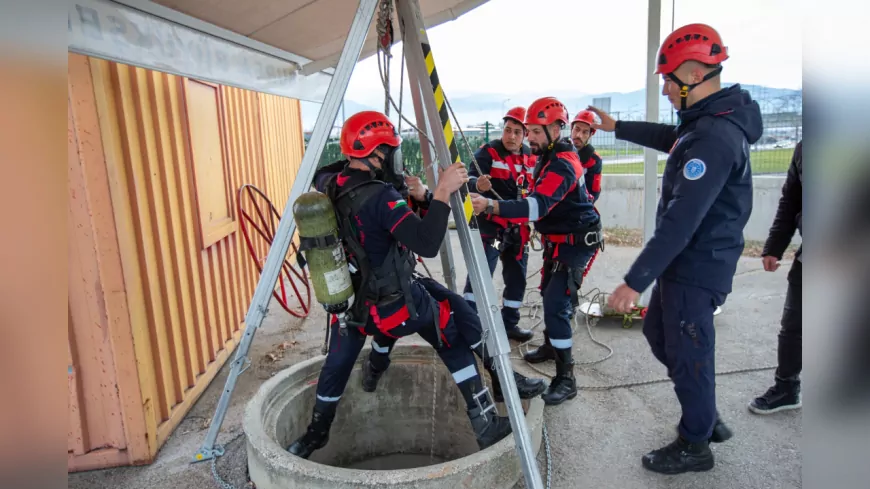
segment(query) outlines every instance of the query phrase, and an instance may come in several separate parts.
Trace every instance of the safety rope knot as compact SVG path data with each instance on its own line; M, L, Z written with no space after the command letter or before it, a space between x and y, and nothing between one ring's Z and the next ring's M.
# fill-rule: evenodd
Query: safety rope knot
M392 20L393 14L393 0L382 0L379 6L376 27L380 48L388 57L392 57L390 50L393 40L393 24Z

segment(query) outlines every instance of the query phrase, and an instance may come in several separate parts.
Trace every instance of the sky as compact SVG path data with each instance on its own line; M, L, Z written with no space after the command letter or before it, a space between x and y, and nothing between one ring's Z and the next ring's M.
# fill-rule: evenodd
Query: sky
M448 97L482 93L503 93L523 100L552 91L586 94L634 91L645 87L647 46L647 0L491 0L455 20L427 30L441 82ZM802 10L792 0L662 0L660 40L671 32L672 13L675 27L696 22L708 23L718 30L732 57L724 64L723 81L796 89L802 88ZM346 99L377 108L384 105L383 86L378 75L377 59L373 56L358 63L349 85ZM399 44L392 46L394 57L391 69L391 87L398 101L401 49Z
M628 92L644 87L646 70L647 0L620 0L602 1L580 0L491 0L456 20L427 30L444 90L456 95L483 92L520 92L543 90L575 90L583 93ZM662 0L662 40L671 30L672 11L676 26L697 22L708 23L718 30L729 50L730 56L722 80L784 88L802 88L802 13L793 0L676 0L673 10L671 0ZM373 57L362 61L357 67L348 89L348 98L360 102L370 99L383 100L383 89L377 73L377 60ZM549 68L536 75L533 66L559 64L558 77ZM399 59L396 55L392 75L398 89Z

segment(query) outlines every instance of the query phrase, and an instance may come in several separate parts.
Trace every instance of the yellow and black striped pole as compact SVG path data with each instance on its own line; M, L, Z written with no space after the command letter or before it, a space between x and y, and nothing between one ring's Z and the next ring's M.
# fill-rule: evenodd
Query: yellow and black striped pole
M430 46L426 38L425 31L421 28L421 45L427 73L431 84L438 113L445 141L449 151L450 157L450 161L454 163L460 161L460 157L449 115L446 100L440 82ZM477 224L473 212L468 188L465 186L459 190L463 203L463 208L466 219L474 228Z

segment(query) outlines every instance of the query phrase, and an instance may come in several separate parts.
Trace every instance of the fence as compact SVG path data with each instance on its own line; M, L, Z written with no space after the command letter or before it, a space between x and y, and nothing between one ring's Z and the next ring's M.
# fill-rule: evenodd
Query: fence
M787 95L767 96L763 93L752 95L759 104L762 112L763 126L763 135L751 148L751 167L754 175L786 173L796 143L802 139L802 101L800 92L789 91ZM598 131L590 141L604 162L604 174L643 174L643 147L629 142L616 139L614 133ZM404 137L402 148L406 166L411 173L423 176L423 164L420 149L420 139L412 135ZM486 139L477 135L467 137L467 144L456 130L456 139L462 162L471 163L470 148L475 151ZM320 166L342 159L337 139L329 142L325 148L320 162ZM636 121L645 120L645 112L641 110L613 110L610 115L619 120ZM675 112L671 108L660 111L659 122L673 124L678 122ZM667 155L659 153L658 174L662 173ZM501 137L500 120L499 126L490 130L490 139ZM570 128L563 129L563 136L570 137Z

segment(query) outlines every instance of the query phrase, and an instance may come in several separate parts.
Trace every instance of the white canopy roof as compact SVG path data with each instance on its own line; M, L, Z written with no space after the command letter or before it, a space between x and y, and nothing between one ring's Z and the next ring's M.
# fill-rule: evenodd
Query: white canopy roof
M153 69L316 102L322 101L333 68L337 63L358 5L355 0L72 0L69 12L69 47L72 51ZM482 4L487 0L419 0L426 28L451 21ZM361 56L361 60L377 52L376 18L372 23ZM394 11L394 35L398 37L400 32Z

